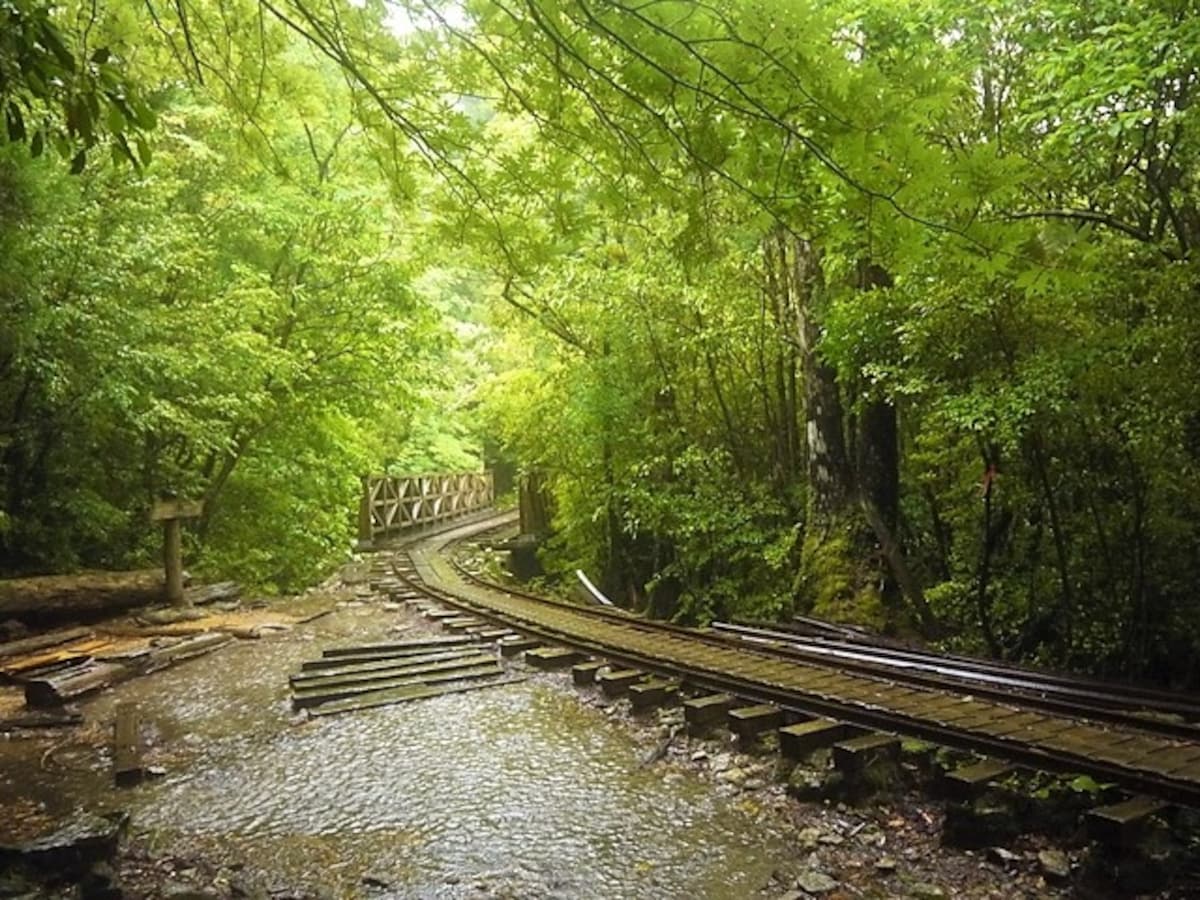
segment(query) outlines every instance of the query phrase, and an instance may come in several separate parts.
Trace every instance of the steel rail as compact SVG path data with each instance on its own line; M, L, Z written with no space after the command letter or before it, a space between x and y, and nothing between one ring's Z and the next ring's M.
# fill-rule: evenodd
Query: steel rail
M1131 712L1128 704L1108 701L1102 694L1090 694L1080 690L1067 697L1050 683L1042 687L1028 680L1022 685L1002 677L969 680L957 677L949 671L932 671L915 666L899 667L858 652L834 653L788 642L788 635L776 640L771 635L754 635L763 639L754 641L756 649L790 659L896 683L904 683L941 690L957 690L1009 704L1135 729L1173 739L1200 740L1200 724L1152 718ZM715 632L703 631L669 623L641 619L617 608L577 607L586 615L606 617L626 624L641 623L647 630L672 633L726 648L744 646L746 641L721 631L745 632L741 627L720 629ZM482 578L451 558L450 562L460 577L482 587L526 600L534 604L562 607L563 602ZM1200 710L1178 700L1178 708L1159 711L1194 718L1200 717ZM505 526L503 524L479 529L484 532Z
M1039 673L1029 672L1022 678L1006 667L997 672L988 671L986 667L969 668L943 661L933 654L910 660L875 651L865 645L838 646L761 629L715 623L713 627L721 632L735 635L756 646L778 644L796 652L799 657L816 661L823 659L840 668L868 673L877 673L913 684L954 684L982 695L1011 698L1014 690L1033 705L1068 713L1076 712L1117 724L1141 725L1147 729L1182 737L1200 738L1200 727L1193 723L1200 718L1200 707L1184 698L1159 699L1149 702L1138 696L1123 695L1118 690L1111 694L1091 689L1092 682L1083 682L1088 688L1076 686L1067 679L1044 679ZM1130 711L1134 709L1145 712L1182 716L1186 722L1152 718Z
M527 616L507 613L464 594L464 588L496 593L495 587L473 586L454 571L436 573L428 562L397 574L424 593L541 640L571 646L594 655L660 675L677 678L693 686L777 705L794 718L824 716L864 727L909 735L937 743L1008 759L1016 763L1052 771L1080 773L1191 806L1200 806L1200 781L1181 774L1200 753L1200 745L1194 741L1179 743L1164 737L1108 731L1076 719L1059 716L1045 717L1042 724L1052 727L1040 744L1021 739L1016 731L989 734L979 726L961 727L923 710L910 715L887 707L889 689L894 701L945 697L953 706L953 691L903 688L890 679L847 676L879 685L878 703L850 694L850 700L818 689L795 689L743 676L711 664L682 663L651 652L637 648L637 641L627 633L624 645L610 633L607 640L584 633L584 620L608 619L604 624L641 632L643 639L658 631L663 640L686 637L688 642L707 643L710 636L680 629L661 630L644 621L594 610L568 606L541 598ZM1146 753L1172 752L1186 764L1165 770L1139 766L1114 760L1109 749L1129 742L1142 750L1148 742L1155 749ZM742 645L747 664L773 662L816 671L812 665L789 661ZM536 621L535 612L546 609L543 603L554 607L560 620L565 616L580 623L575 631ZM959 698L1011 716L1019 713L1019 707ZM493 603L529 602L518 593L505 588ZM1053 738L1072 731L1095 743L1095 747ZM449 531L435 551L458 539ZM486 528L466 527L461 537ZM1145 723L1140 719L1133 730L1140 731ZM1019 716L1037 716L1029 711Z
M715 622L712 627L733 632L743 628L747 634L753 634L755 630L775 633L761 636L793 641L799 639L814 645L860 650L867 648L881 657L915 661L932 661L944 665L952 664L965 671L978 671L984 673L1010 673L1019 678L1036 678L1040 683L1059 685L1121 698L1130 705L1141 700L1151 709L1157 704L1166 712L1174 712L1170 707L1186 702L1180 693L1148 686L1072 674L1000 660L994 660L957 654L935 652L905 645L892 639L860 633L831 624L832 631L821 634L808 633L817 629L806 624L797 629L790 622L776 623L736 619L731 622ZM1193 702L1187 706L1200 718L1200 703ZM804 619L806 623L819 623L820 619Z

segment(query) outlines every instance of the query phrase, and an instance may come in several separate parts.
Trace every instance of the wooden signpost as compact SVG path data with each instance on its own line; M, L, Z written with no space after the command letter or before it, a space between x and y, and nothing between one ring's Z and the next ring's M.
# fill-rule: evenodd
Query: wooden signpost
M168 602L179 605L184 603L181 533L181 521L185 519L198 518L203 514L203 501L192 501L170 498L157 501L151 511L151 521L159 521L163 522L164 542L165 596Z

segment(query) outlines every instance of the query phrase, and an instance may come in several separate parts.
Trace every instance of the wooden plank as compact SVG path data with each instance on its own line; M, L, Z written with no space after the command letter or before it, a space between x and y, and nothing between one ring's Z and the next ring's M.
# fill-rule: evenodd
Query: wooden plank
M59 706L67 701L106 687L131 677L132 671L124 666L111 663L94 663L87 666L81 667L81 671L72 671L59 676L31 680L25 684L25 700L27 705L33 707Z
M472 642L473 638L462 636L438 636L426 638L383 643L327 648L322 651L323 657L338 657L377 654L384 654L392 652L401 652L412 649L466 644Z
M526 680L524 676L516 676L488 682L435 687L415 687L381 691L312 708L307 712L311 716L323 716L386 706L421 699L511 685Z
M293 694L293 707L299 709L317 706L374 692L415 685L424 685L460 681L470 681L504 674L504 668L493 662L452 670L418 674L320 690Z
M316 678L293 684L292 689L295 696L308 696L344 687L349 687L369 683L391 680L398 678L465 669L482 665L497 665L495 658L489 655L477 654L453 659L406 665L383 670L363 672Z
M114 726L113 757L114 782L118 786L127 786L138 783L142 779L144 772L141 760L142 749L140 727L140 717L135 706L130 703L117 704Z
M329 677L383 671L429 662L461 658L480 655L480 648L476 645L431 653L416 653L402 656L364 662L345 663L339 666L332 666L313 669L305 669L289 676L289 682L293 685L301 685L312 681Z
M0 659L33 652L71 642L95 637L94 631L84 627L75 627L51 632L6 642L0 644Z
M147 674L195 657L209 653L234 642L233 636L223 632L207 632L190 637L171 645L151 649L149 653L138 658L134 663L141 674Z
M0 668L5 675L16 678L41 668L74 659L86 659L96 651L111 647L111 642L107 639L95 637L29 655L14 658Z
M1140 762L1141 768L1166 774L1185 772L1200 765L1200 745L1194 744L1189 744L1161 749Z
M154 522L185 518L197 518L203 515L203 500L165 499L156 501L150 512L150 520Z

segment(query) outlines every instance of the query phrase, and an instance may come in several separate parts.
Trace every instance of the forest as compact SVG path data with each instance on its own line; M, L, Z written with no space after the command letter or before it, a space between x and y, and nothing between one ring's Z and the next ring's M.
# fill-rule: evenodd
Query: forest
M809 614L937 641L945 648L1176 685L1200 684L1200 265L1199 7L1191 0L465 0L0 0L0 569L13 574L152 565L159 545L146 510L164 494L203 498L205 515L187 530L190 565L272 591L298 591L350 552L359 476L514 466L554 511L542 558L551 577L581 567L623 606L685 623Z

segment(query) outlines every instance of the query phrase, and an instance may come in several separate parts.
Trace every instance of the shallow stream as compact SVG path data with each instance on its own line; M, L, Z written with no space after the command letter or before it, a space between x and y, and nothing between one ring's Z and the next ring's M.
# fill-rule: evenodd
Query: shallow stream
M204 856L242 867L251 883L336 896L638 898L741 898L756 895L788 852L782 828L750 804L719 795L710 784L686 772L664 779L664 766L639 766L647 748L596 707L580 703L564 676L541 676L524 683L304 722L292 714L287 697L287 675L326 646L382 639L404 615L355 605L279 637L242 642L167 671L122 684L84 706L89 721L110 723L116 702L133 701L153 726L151 755L164 763L167 776L132 789L113 789L104 750L62 747L46 772L24 784L0 784L0 800L19 795L38 797L53 813L115 805L131 811L135 828L163 853Z

